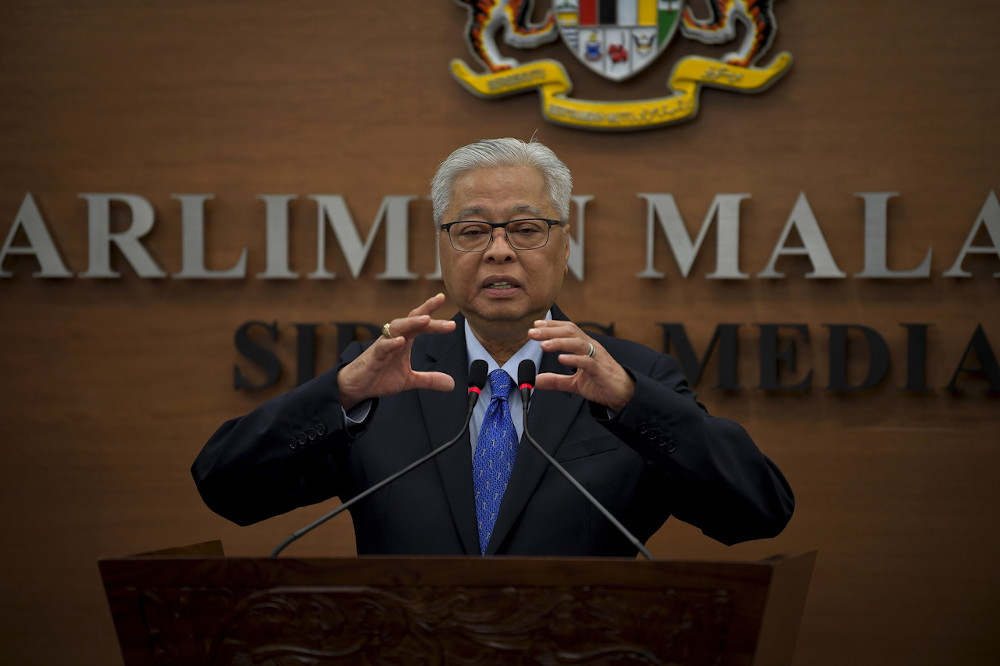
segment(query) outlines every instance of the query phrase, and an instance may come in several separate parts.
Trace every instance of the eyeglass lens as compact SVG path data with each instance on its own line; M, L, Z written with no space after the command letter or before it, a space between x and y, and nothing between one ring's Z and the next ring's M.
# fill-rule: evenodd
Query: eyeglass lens
M513 248L521 250L536 249L545 245L548 239L549 225L545 220L537 219L524 219L512 221L503 226L507 241ZM490 243L493 233L493 227L486 223L469 221L454 223L448 230L453 245L457 250L471 252L484 250Z

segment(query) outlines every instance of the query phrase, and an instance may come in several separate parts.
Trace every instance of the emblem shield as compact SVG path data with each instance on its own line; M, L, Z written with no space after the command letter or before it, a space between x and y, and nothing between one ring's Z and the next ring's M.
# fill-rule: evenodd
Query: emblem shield
M622 81L638 73L652 63L667 46L676 31L683 6L683 0L553 0L557 25L564 42L578 59L599 75L614 81Z

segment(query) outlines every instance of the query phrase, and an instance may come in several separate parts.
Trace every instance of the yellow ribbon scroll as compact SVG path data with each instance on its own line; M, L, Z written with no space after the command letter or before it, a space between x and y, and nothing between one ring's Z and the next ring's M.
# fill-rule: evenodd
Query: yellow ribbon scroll
M541 59L499 72L482 74L475 73L460 59L451 60L452 72L456 79L472 93L485 98L505 96L538 89L541 97L543 114L551 122L581 128L605 130L627 130L657 127L692 118L696 115L701 86L707 86L746 93L756 93L765 90L782 76L791 65L792 55L781 51L766 68L734 66L721 61L692 55L681 59L673 69L667 84L673 94L660 98L626 101L596 101L570 98L572 83L562 64L555 60Z

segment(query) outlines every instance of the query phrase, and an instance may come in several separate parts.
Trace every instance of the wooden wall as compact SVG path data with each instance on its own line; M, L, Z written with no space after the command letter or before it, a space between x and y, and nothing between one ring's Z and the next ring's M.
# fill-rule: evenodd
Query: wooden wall
M759 97L706 90L697 119L671 128L632 133L591 133L543 121L534 93L489 102L470 95L450 77L448 62L469 56L462 37L466 11L453 2L301 2L5 2L0 37L0 232L5 237L30 192L73 278L39 279L31 256L8 255L0 283L0 662L14 664L110 664L120 660L96 565L97 559L220 537L232 555L265 555L283 537L330 507L312 507L245 529L229 524L203 507L187 470L215 427L295 383L295 323L318 322L318 368L334 363L336 321L383 322L442 288L436 280L385 281L374 278L386 265L381 235L357 280L334 242L327 255L335 280L307 280L316 263L316 194L341 194L365 234L386 195L412 195L410 269L425 276L435 270L427 184L437 163L456 146L487 136L541 137L574 169L578 194L594 195L586 210L585 280L568 282L560 303L574 318L614 324L619 335L662 346L660 322L683 322L700 356L719 322L740 324L739 391L713 391L718 361L711 361L697 390L712 412L740 420L786 473L798 497L797 512L785 533L773 540L726 548L673 520L650 542L660 558L751 559L815 548L820 553L796 655L797 665L992 664L999 660L1000 512L998 401L983 378L960 372L960 392L945 391L978 325L1000 352L997 256L969 256L970 278L945 277L1000 177L998 5L981 0L945 7L890 0L873 3L776 2L779 32L771 52L790 51L796 60L787 76ZM681 276L661 234L655 244L659 281L635 277L645 264L647 211L642 192L673 193L693 234L719 193L750 193L742 205L740 262L749 280L712 281L714 230L687 278ZM143 241L168 278L144 279L116 255L117 279L88 279L88 208L82 193L132 193L152 203L156 225ZM892 361L886 382L857 393L828 392L829 324L867 325L886 338ZM759 279L800 194L804 192L845 279L808 280L809 262L793 256L778 261L786 279ZM856 192L899 192L890 204L889 266L913 269L933 247L931 276L913 280L863 280L864 207ZM171 276L181 269L181 204L172 194L213 194L206 206L207 266L228 269L248 247L247 279L185 280ZM580 97L629 99L662 95L670 61L690 52L719 57L727 49L677 41L647 75L618 87L589 74L556 44L543 52L566 63ZM814 372L809 392L759 391L760 323L804 323L811 332L786 378L791 384ZM258 381L262 374L233 347L235 329L248 320L278 321L280 338L273 346L285 369L277 386L263 391L233 390L233 365ZM265 265L264 194L297 194L290 207L292 280L257 280ZM926 393L905 392L907 347L905 323L928 323ZM341 520L291 547L290 555L353 555L350 520ZM115 206L112 228L127 228L130 219Z

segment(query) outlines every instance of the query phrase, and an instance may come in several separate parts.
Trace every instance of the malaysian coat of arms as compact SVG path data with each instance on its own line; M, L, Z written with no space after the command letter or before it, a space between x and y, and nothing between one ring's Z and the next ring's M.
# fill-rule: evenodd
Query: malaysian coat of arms
M542 21L533 22L534 0L453 0L470 11L465 38L480 71L458 58L451 61L451 73L468 91L487 99L534 91L540 95L543 115L550 122L583 129L606 130L630 130L663 126L691 119L696 115L702 86L745 93L762 92L778 80L792 65L791 53L781 52L762 65L778 29L771 0L592 0L553 0ZM623 82L651 66L677 35L711 45L737 42L733 51L717 59L693 55L682 57L674 65L667 80L667 94L654 98L624 101L586 100L572 97L573 84L562 62L548 58L523 62L503 54L497 45L501 37L508 46L528 50L561 40L575 58L595 74L613 82ZM697 16L689 5L702 5Z

